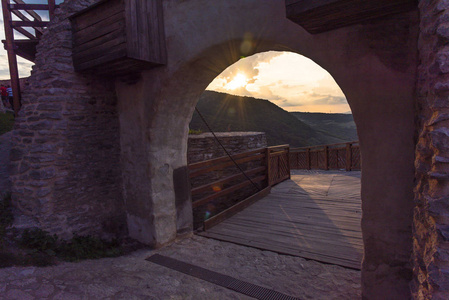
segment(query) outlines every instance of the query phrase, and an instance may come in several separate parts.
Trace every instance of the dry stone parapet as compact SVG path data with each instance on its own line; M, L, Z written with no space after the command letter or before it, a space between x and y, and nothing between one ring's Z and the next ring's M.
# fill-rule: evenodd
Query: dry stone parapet
M265 133L259 132L218 132L220 133L215 133L220 142L225 148L228 153L231 154L241 153L249 150L267 147L267 142ZM211 133L204 133L196 135L189 135L188 142L188 149L187 151L188 163L193 163L223 156L226 156L226 153L215 139Z

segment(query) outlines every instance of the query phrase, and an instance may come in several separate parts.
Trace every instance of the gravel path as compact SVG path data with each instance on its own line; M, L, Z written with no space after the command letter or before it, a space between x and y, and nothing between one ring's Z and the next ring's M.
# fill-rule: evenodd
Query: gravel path
M141 250L124 257L85 261L78 263L63 263L57 266L41 268L33 267L19 267L0 269L0 299L169 299L251 299L246 296L201 280L146 261L144 259L155 253L175 258L217 272L303 299L360 299L360 272L291 256L287 256L196 236L157 250Z

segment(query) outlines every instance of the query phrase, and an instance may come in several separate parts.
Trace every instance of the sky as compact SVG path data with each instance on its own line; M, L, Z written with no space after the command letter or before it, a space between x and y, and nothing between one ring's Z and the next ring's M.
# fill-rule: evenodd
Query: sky
M254 55L240 60L226 69L210 83L207 89L236 95L267 99L288 111L343 113L349 112L350 108L342 91L330 74L313 61L301 55L290 52L279 52L271 51Z
M350 112L350 108L342 91L329 73L311 60L303 56L289 52L279 52L271 51L253 55L247 58L243 58L225 70L211 82L207 89L237 95L266 99L288 111L343 113ZM9 73L7 55L1 44L0 49L0 79L9 79ZM26 77L30 75L32 62L18 57L19 77ZM0 40L4 39L3 15L0 13ZM26 3L47 3L47 1L39 0L26 0ZM20 34L16 34L16 38L20 38ZM55 3L63 2L59 0ZM47 19L47 15L42 18Z
M7 55L6 51L4 51L3 42L0 46L0 79L9 79L9 71ZM20 57L17 57L19 73L19 77L29 77L33 63L27 60ZM3 16L3 12L0 6L0 40L4 40L5 38ZM46 4L49 2L46 0L24 0L25 3L30 4ZM38 11L42 17L43 20L48 20L48 11L46 14ZM19 39L24 37L19 33L15 32L15 38ZM56 4L63 2L63 0L55 0ZM14 19L18 19L15 17L14 15Z

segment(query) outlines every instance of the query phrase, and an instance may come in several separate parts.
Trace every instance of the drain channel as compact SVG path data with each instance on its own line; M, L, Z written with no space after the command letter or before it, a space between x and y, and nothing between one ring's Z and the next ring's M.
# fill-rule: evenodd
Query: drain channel
M155 254L145 260L177 271L215 284L260 300L299 300L299 298L292 297L276 291L253 284L225 275L212 271L193 265L168 257L157 254Z

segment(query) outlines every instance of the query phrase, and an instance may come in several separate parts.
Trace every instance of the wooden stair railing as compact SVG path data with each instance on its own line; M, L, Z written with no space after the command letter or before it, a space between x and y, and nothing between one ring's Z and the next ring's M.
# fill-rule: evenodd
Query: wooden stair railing
M36 48L44 29L54 17L55 9L59 7L55 4L55 0L48 0L48 4L34 4L26 3L21 0L2 0L2 5L5 35L4 46L8 56L9 69L14 102L13 103L15 116L17 116L20 109L20 95L21 97L17 59L17 55L33 62L35 61ZM41 16L35 11L48 11L50 21L44 21ZM14 32L15 31L22 35L27 39L15 39ZM27 30L24 28L31 28L31 30Z

